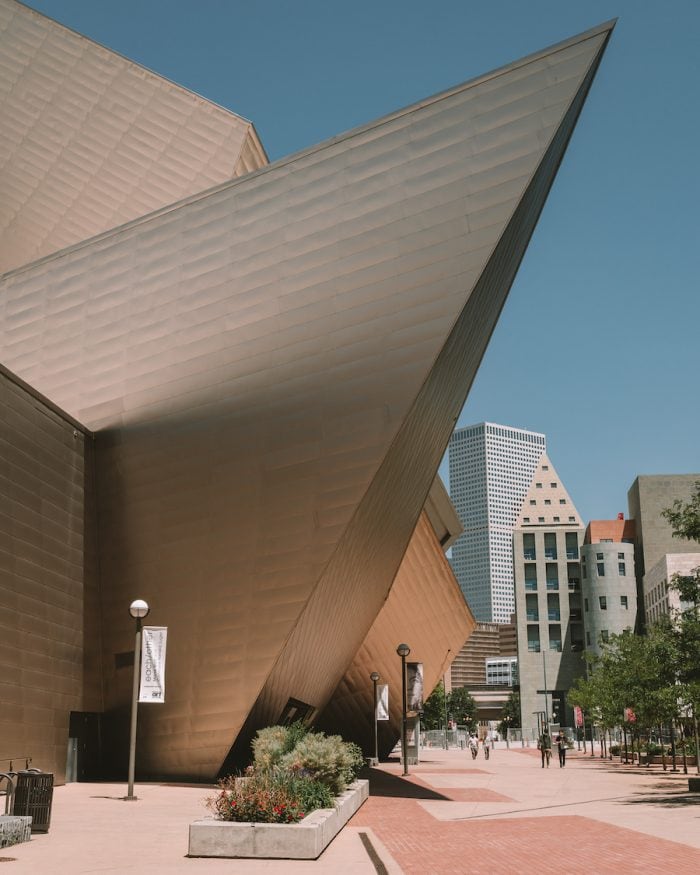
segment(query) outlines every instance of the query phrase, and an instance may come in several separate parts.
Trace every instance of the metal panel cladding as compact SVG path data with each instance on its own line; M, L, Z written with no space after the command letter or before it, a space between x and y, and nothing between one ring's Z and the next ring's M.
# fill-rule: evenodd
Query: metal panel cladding
M9 366L96 432L105 646L105 667L130 641L125 606L137 595L153 605L153 621L171 628L173 655L168 669L173 691L168 703L145 714L143 756L155 773L214 775L248 715L274 722L290 696L321 710L336 688L384 603L421 512L448 440L556 173L611 29L607 25L398 113L4 277L0 345ZM128 699L128 687L116 669L106 679L106 702L116 710Z
M12 0L0 1L0 274L268 163L251 123Z

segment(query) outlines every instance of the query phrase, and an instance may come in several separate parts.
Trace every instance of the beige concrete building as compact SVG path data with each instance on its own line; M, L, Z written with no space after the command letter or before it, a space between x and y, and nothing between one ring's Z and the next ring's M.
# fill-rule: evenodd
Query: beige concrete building
M139 68L12 0L0 0L4 87L0 92L1 202L6 239L0 278L0 343L5 397L14 413L2 422L0 615L4 682L0 758L27 754L62 778L70 736L105 775L122 773L131 690L133 627L127 606L137 597L151 604L150 622L169 629L166 702L140 708L137 769L141 776L210 779L248 756L248 739L258 727L300 714L317 723L336 697L365 698L365 673L377 669L396 681L390 650L405 639L431 679L441 675L473 626L443 559L446 517L435 528L429 514L436 472L597 70L612 25L599 28L268 166L251 124ZM401 608L383 613L394 589L415 595L415 626ZM346 735L363 737L372 715L358 704ZM391 731L398 733L401 704L392 696Z
M700 550L694 552L665 554L644 576L643 581L644 603L644 611L647 624L653 623L663 616L673 615L687 607L691 607L681 601L679 594L669 587L674 575L689 576L700 566Z
M584 529L578 513L548 456L542 454L526 498L513 537L518 645L518 665L523 733L528 737L537 734L542 718L551 720L554 710L561 725L572 725L571 709L565 695L575 679L584 672L584 634L580 555Z

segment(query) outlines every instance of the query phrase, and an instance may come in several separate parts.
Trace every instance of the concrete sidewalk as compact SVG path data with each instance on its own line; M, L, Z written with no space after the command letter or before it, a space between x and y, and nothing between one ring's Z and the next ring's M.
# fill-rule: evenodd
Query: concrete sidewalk
M35 835L30 843L0 850L0 862L7 860L3 873L43 873L63 875L90 873L262 873L307 873L415 875L468 873L479 867L494 873L618 873L622 867L644 868L645 872L697 873L700 869L700 794L688 794L685 776L611 763L573 753L562 770L555 761L543 771L537 750L496 750L487 763L481 753L475 762L466 751L427 749L408 778L402 778L399 763L390 762L370 771L371 798L316 862L194 859L186 858L189 822L207 815L203 801L213 788L160 784L137 784L138 802L123 802L124 784L71 784L55 789L51 829L47 835Z

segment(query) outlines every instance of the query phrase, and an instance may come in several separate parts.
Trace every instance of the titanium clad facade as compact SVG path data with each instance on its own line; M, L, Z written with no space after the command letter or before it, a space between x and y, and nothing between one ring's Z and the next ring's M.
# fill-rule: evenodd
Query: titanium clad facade
M0 625L0 771L8 771L11 763L4 758L14 757L14 769L24 768L27 756L43 769L52 768L61 782L65 768L69 712L84 707L83 670L92 637L85 634L83 616L86 592L89 587L84 529L86 506L86 442L91 442L83 430L0 367Z
M0 267L0 274L117 226L149 212L268 163L251 123L155 74L13 0L0 0Z
M116 657L130 648L134 629L125 608L134 597L144 598L152 605L151 622L169 627L167 703L141 709L139 763L145 774L211 778L249 729L280 719L291 698L322 712L351 664L384 604L427 500L438 466L578 117L611 28L607 25L332 141L7 274L1 282L0 346L6 364L95 432L105 710L115 717L126 712L131 678Z
M390 593L319 721L319 727L328 732L345 735L349 732L362 746L367 756L374 756L373 687L369 677L374 670L381 675L380 683L389 683L389 721L379 721L378 728L380 757L388 756L399 738L401 729L401 662L396 653L397 644L405 641L411 648L410 661L422 662L424 666L424 699L428 696L440 680L474 628L476 623L462 596L427 514L423 513L400 567Z

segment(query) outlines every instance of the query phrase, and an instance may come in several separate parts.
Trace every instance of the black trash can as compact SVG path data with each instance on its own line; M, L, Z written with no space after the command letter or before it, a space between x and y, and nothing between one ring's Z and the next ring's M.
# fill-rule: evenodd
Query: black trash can
M52 773L46 773L35 770L22 770L17 772L13 812L16 815L32 817L31 832L49 832L53 792L54 777Z

